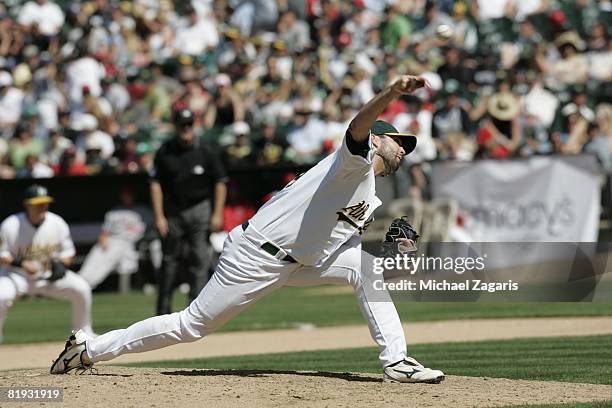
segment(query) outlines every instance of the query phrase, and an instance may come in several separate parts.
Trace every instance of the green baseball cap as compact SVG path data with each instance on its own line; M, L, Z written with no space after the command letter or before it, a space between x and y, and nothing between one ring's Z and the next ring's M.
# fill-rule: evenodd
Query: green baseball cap
M24 201L28 204L37 205L50 203L54 201L52 197L48 195L48 190L43 186L35 184L27 188L24 193Z
M384 135L394 137L399 137L402 142L402 146L406 154L407 155L413 151L416 147L417 141L416 135L407 133L400 133L394 126L387 122L381 120L377 120L371 128L371 133L377 135Z

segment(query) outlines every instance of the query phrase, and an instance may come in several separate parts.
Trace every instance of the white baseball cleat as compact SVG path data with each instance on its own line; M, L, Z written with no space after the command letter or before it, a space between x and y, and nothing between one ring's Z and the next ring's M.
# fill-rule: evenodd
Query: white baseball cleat
M50 374L64 374L73 370L77 373L82 374L87 371L91 371L94 363L85 363L83 360L84 353L86 356L86 341L88 338L87 334L82 330L73 331L73 332L66 342L64 349L53 363L50 370Z
M411 357L406 357L405 359L384 368L383 381L388 382L413 383L440 383L445 377L443 372L439 370L435 370L425 367L413 358Z

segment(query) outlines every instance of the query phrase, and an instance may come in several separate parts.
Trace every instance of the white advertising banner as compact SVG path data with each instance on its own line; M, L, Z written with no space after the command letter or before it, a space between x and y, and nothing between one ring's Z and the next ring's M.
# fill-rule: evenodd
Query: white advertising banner
M432 178L433 198L454 199L459 205L464 231L471 242L597 242L600 202L600 190L598 168L595 158L589 155L573 156L551 156L512 160L484 160L466 163L456 162L446 162L434 163Z

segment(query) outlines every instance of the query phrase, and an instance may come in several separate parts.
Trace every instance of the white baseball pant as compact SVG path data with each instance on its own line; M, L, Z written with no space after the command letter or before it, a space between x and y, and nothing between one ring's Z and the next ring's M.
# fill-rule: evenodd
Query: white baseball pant
M23 275L17 272L12 268L0 269L0 344L2 339L2 331L8 310L17 298L26 294L33 295L41 295L52 298L64 299L71 302L72 316L72 325L73 329L82 329L89 334L93 334L91 323L91 306L92 300L91 289L85 280L72 271L68 271L63 278L53 282L46 280L29 280Z
M325 283L348 283L353 286L361 311L367 321L372 337L379 346L381 363L384 367L406 357L406 344L402 326L393 303L388 295L384 299L378 292L376 302L369 300L371 291L364 290L364 283L369 279L367 267L365 275L361 268L361 246L359 237L355 237L340 247L337 252L320 267L313 267L280 261L260 248L261 244L268 241L251 226L244 232L239 225L232 230L224 244L224 248L214 274L196 299L181 312L153 317L136 323L125 329L111 331L87 342L87 353L93 362L106 361L127 353L144 352L183 342L193 342L215 331L247 307L265 295L284 285L313 285Z
M128 274L136 272L138 268L138 253L134 247L134 243L119 239L113 238L108 238L106 248L102 248L98 243L94 245L84 261L79 273L89 284L92 290L105 280L108 275L114 270L121 274Z

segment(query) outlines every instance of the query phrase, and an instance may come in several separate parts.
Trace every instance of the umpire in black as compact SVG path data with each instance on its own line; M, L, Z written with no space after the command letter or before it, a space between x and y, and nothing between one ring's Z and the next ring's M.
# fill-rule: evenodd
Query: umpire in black
M156 228L162 240L163 257L157 306L157 315L171 313L171 299L178 268L179 258L184 251L188 254L187 268L190 278L190 300L195 299L207 281L210 262L210 254L208 246L209 231L221 231L223 224L223 208L225 204L227 175L218 157L205 146L194 134L194 117L191 111L184 109L175 112L174 117L176 137L164 143L156 153L150 188ZM184 245L188 246L187 252Z

